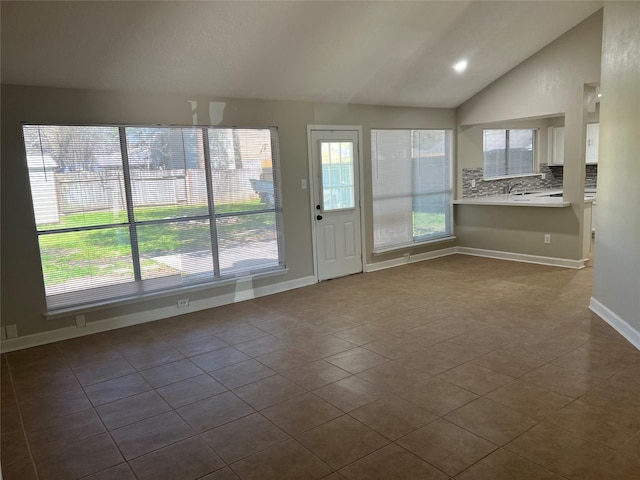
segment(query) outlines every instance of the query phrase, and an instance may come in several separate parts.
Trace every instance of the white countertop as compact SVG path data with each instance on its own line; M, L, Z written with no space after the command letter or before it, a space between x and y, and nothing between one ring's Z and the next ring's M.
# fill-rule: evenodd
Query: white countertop
M456 200L452 203L464 205L485 205L508 206L545 207L554 207L559 208L571 206L571 202L565 201L563 197L554 197L549 195L562 194L562 190L547 190L525 195L511 194L502 194L478 197L468 197ZM595 201L595 194L590 192L586 192L584 200L588 203Z

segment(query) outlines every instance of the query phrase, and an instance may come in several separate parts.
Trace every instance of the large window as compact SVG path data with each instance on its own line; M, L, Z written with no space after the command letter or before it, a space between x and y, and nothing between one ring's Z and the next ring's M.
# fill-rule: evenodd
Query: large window
M451 175L451 130L372 130L372 180L374 235L374 253L446 237L452 236Z
M534 156L535 130L527 129L485 129L483 132L484 178L527 175L534 173L535 167Z
M283 268L284 264L280 202L277 185L278 155L276 130L272 128L254 129L177 127L24 125L23 129L48 310L72 307L219 280L230 277Z

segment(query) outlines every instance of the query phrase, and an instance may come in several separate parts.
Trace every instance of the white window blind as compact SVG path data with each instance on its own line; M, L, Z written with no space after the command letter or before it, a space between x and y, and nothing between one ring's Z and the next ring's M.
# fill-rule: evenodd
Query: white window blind
M372 130L372 179L374 234L374 251L383 251L449 236L452 234L451 181L451 130Z
M235 276L283 268L282 215L277 183L278 173L277 132L275 128L254 129L178 127L25 125L23 129L48 310L53 310L104 302L156 291L211 282Z
M534 157L535 130L529 129L485 129L483 132L484 178L511 176L516 176L534 173L535 167Z

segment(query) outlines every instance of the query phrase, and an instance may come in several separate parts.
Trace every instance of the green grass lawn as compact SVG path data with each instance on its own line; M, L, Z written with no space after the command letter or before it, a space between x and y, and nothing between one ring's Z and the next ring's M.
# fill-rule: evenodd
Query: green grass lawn
M443 213L413 212L413 233L414 237L420 237L436 233L445 232L446 230L446 221L445 214Z
M82 231L76 231L40 236L40 247L45 284L49 286L63 283L71 279L110 275L132 278L131 245L128 226ZM198 252L211 249L210 227L207 221L192 220L150 225L142 225L137 228L139 252L145 271L155 271L158 276L169 273L170 268L153 260L153 257L178 253ZM265 213L221 218L217 219L218 244L220 248L239 246L243 243L276 239L275 214ZM123 223L127 221L126 212L99 211L63 215L59 223L40 226L40 230L45 230ZM205 205L188 206L146 207L136 209L136 220L176 219L208 213ZM219 205L216 211L220 214L264 209L263 203L251 202Z

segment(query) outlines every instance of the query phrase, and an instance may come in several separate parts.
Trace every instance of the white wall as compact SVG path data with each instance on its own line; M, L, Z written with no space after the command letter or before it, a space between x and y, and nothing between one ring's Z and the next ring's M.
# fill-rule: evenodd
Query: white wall
M598 194L596 220L598 227L595 246L594 286L591 308L640 348L640 2L605 2L604 11L601 90L603 94L600 109L600 143L598 173Z

